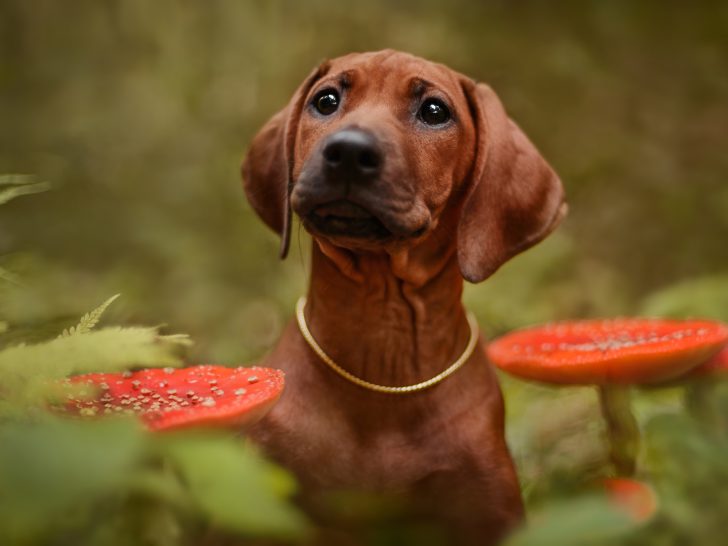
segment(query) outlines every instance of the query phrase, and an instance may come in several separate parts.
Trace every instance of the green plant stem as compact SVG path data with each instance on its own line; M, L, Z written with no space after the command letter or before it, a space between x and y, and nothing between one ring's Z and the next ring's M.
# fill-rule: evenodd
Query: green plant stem
M599 385L598 390L601 410L606 423L606 428L610 451L610 459L618 476L630 477L634 475L636 468L636 460L639 447L639 428L636 420L631 410L630 392L628 387L605 385Z

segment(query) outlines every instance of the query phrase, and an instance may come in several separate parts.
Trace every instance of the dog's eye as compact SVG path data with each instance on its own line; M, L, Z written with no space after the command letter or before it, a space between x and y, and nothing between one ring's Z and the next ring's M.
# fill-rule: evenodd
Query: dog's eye
M325 89L317 94L314 99L313 104L317 111L323 115L331 115L338 109L339 103L339 94L333 89Z
M450 120L451 116L450 112L446 105L441 101L437 99L427 99L420 108L419 113L420 120L429 125L441 125Z

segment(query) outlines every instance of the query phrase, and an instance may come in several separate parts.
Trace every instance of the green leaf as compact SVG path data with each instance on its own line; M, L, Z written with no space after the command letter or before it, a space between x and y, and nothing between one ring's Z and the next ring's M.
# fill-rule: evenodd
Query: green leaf
M10 174L8 175L0 175L0 206L15 198L26 195L44 192L49 190L53 187L50 183L36 181L34 177L29 175Z
M166 447L167 454L183 475L194 500L213 523L228 530L256 536L273 536L283 539L297 539L305 534L307 525L301 514L287 502L286 497L292 492L293 482L288 475L256 454L252 449L245 447L239 439L190 436L181 436L169 441Z
M627 515L610 504L606 499L593 496L587 496L564 501L554 502L541 511L533 514L529 517L528 525L513 535L505 542L505 546L589 546L617 540L639 527Z
M77 510L90 509L99 495L109 495L122 486L142 450L142 432L136 423L116 419L86 423L56 420L34 424L5 424L0 427L0 529L0 543L7 544L36 543L55 524L61 524Z
M728 389L718 389L710 393L712 399L723 409L720 413L724 422L717 428L708 427L683 414L661 414L652 418L645 427L645 465L649 467L660 500L663 528L672 536L685 538L680 542L703 545L724 544L725 516L728 507L728 437L725 433L728 413Z

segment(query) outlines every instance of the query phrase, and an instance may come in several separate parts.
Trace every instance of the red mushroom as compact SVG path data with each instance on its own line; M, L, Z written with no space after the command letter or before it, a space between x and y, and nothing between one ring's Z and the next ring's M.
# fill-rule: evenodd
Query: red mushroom
M658 506L657 497L653 489L645 483L633 479L623 478L611 478L603 480L603 486L609 500L617 507L626 512L628 516L636 522L643 523L650 519L657 511Z
M93 388L94 392L80 392L80 397L71 399L67 408L78 414L88 416L108 414L138 414L149 429L154 431L171 430L200 426L211 427L246 426L258 421L277 401L284 387L284 373L279 370L257 367L248 368L242 367L232 368L216 365L201 365L180 369L148 369L135 372L111 373L94 373L76 376L67 380L71 385L86 384Z
M728 326L717 322L646 319L614 319L565 322L520 330L497 339L488 346L488 356L493 363L508 373L527 379L556 384L598 385L601 406L610 440L612 462L620 475L631 475L634 471L639 439L638 426L630 410L629 393L621 386L661 382L680 376L713 356L728 340Z
M677 377L713 356L728 340L728 327L718 322L645 319L616 319L564 322L516 331L489 344L488 354L494 363L506 371L518 376L550 383L591 384L628 384L655 383Z
M703 364L691 370L686 377L693 378L703 378L716 375L717 374L728 374L728 344L721 351L716 354L709 360Z

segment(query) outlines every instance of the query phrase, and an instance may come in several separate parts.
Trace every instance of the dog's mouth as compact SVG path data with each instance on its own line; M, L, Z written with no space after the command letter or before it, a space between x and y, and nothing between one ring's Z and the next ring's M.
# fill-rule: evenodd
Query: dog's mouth
M305 221L316 231L325 235L369 239L385 239L393 235L378 218L364 207L347 200L337 200L316 206L306 217Z

